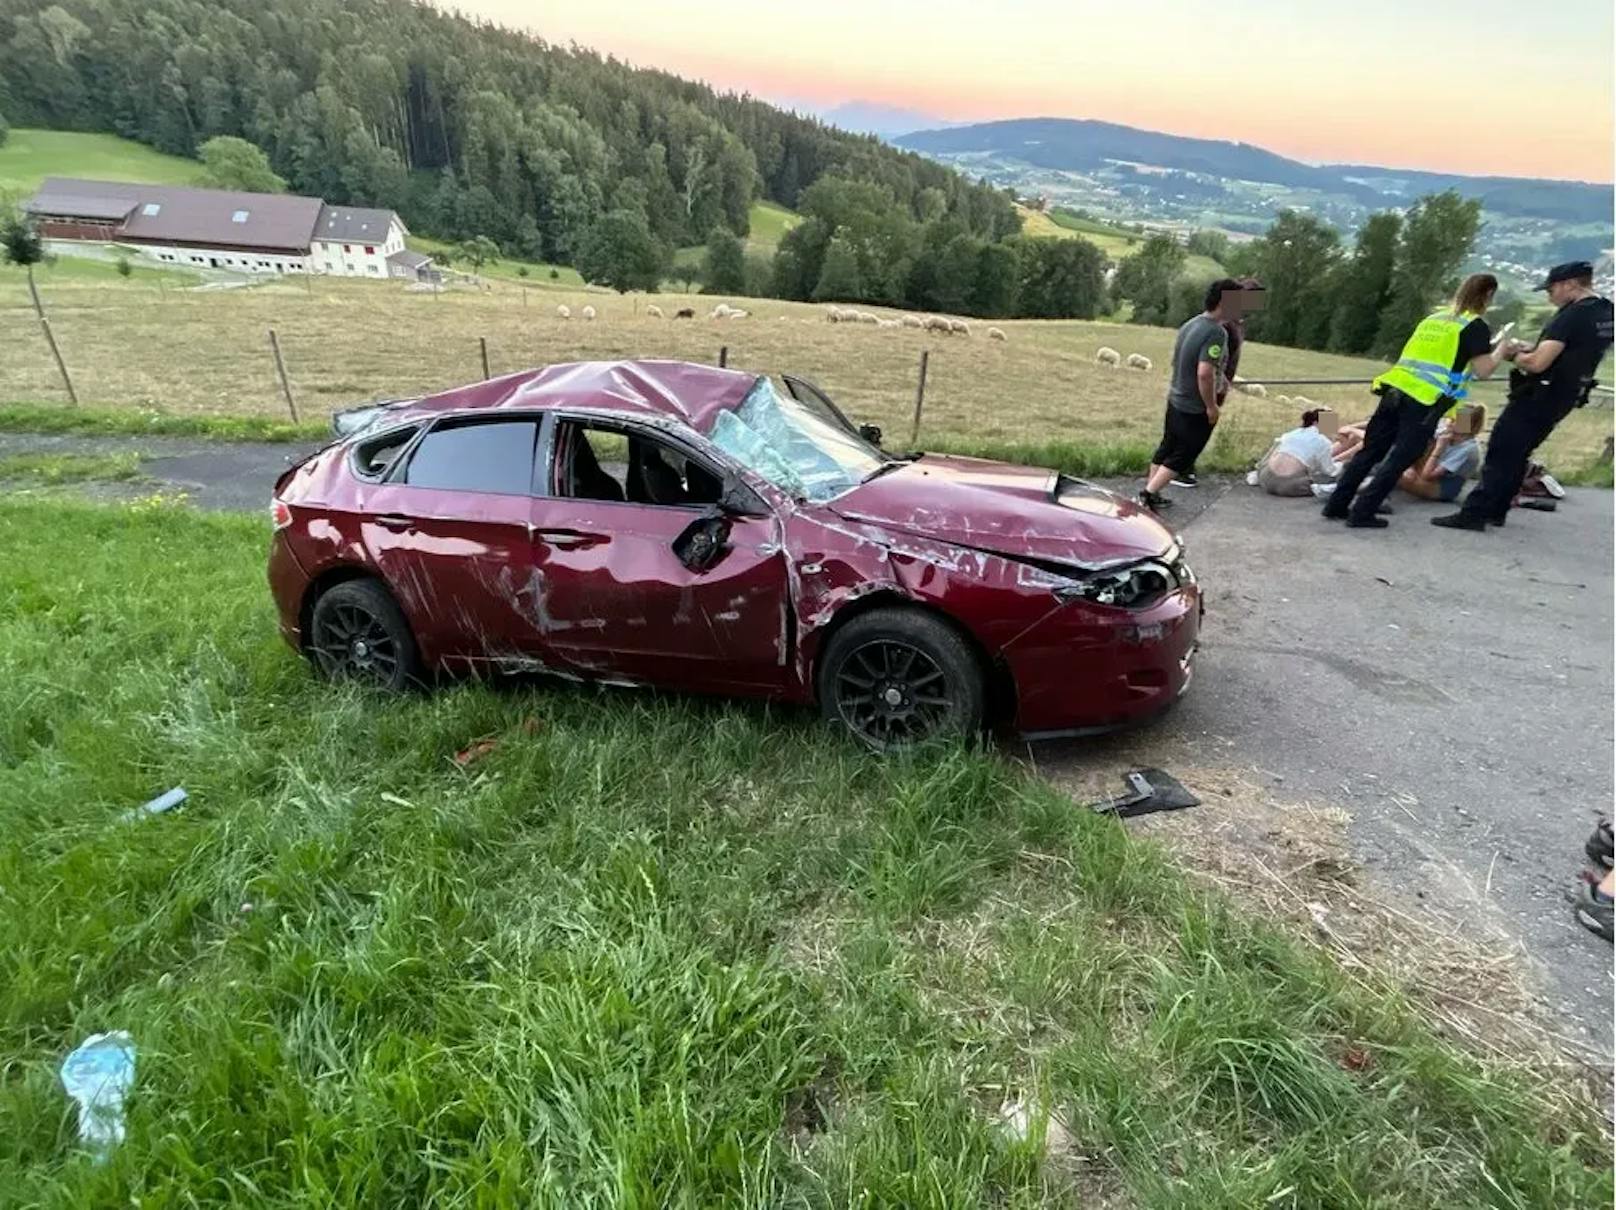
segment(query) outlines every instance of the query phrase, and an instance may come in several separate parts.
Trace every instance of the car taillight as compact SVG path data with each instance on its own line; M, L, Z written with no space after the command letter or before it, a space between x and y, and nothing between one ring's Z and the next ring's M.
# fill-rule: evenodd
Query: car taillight
M278 498L272 498L270 511L273 526L276 531L286 528L292 523L292 513L290 507L282 500Z

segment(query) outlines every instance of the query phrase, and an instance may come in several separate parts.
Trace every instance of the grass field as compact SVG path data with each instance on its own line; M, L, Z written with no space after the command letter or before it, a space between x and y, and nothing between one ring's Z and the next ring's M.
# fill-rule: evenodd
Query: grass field
M577 270L569 266L526 261L516 258L502 257L497 260L485 263L478 272L479 276L501 280L535 288L580 290L585 286ZM408 247L416 251L430 255L440 255L447 249L451 254L450 270L471 273L471 265L452 255L456 246L446 241L411 234L407 240Z
M0 147L0 195L11 193L23 196L33 193L47 176L53 175L160 184L194 184L202 171L200 162L161 153L135 142L110 135L21 128L12 130L6 143Z
M58 255L34 267L35 282L43 292L59 284L100 284L115 288L121 285L136 287L142 284L154 286L159 282L166 286L188 286L198 283L198 275L181 270L140 263L135 256L130 255L131 273L128 279L120 277L114 260L67 255ZM26 290L26 270L7 263L0 263L0 294L10 295L14 289Z
M529 292L499 280L491 290L411 295L395 284L320 279L220 293L156 290L135 284L64 283L45 290L54 328L85 405L169 413L286 419L266 332L277 328L299 404L310 419L367 398L428 393L480 377L479 336L487 337L494 373L578 358L672 357L711 362L728 345L731 364L765 372L794 371L818 382L858 418L882 424L894 446L908 446L920 351L932 352L920 444L932 448L1015 450L1043 462L1057 447L1119 451L1123 470L1136 470L1158 438L1171 330L1081 321L1004 322L1008 343L984 340L982 323L970 339L826 322L818 306L739 299L753 317L737 322L656 320L644 314L652 298L667 313L688 302L704 316L716 299L675 295L635 296L559 291ZM21 284L0 291L0 325L19 336L0 343L0 401L47 403L65 398ZM1294 424L1299 407L1236 395L1210 453L1209 467L1239 469L1260 454L1272 436ZM1241 367L1247 378L1368 378L1384 367L1376 362L1252 344ZM1549 462L1570 478L1585 472L1611 433L1611 411L1589 409L1571 416L1545 447ZM1331 404L1352 420L1366 415L1373 400L1364 386L1273 387ZM1153 358L1153 371L1110 370L1094 364L1093 353L1101 344ZM555 304L595 305L601 317L593 323L557 319ZM1477 397L1497 405L1502 397L1497 383L1483 385Z
M746 255L751 257L771 258L786 233L803 221L800 215L772 202L760 201L753 203L749 213L750 225L749 234L743 242ZM681 268L698 268L703 265L706 251L705 243L678 248L674 256L674 265Z
M1087 1205L1142 1208L1576 1206L1610 1204L1612 1182L1595 1099L1524 1068L1481 1063L1431 1035L1424 1015L1368 970L1349 973L1178 878L1155 849L995 755L948 748L886 761L860 752L802 714L575 688L471 685L388 700L320 685L278 639L263 579L265 524L165 505L0 499L0 929L0 1200L9 1205L900 1207ZM83 1157L56 1071L64 1054L91 1031L127 1029L139 1049L127 1138L104 1166ZM126 823L123 812L174 784L191 794L179 811ZM1032 1107L1033 1139L1008 1138L993 1118L1013 1098ZM485 736L493 751L462 768L451 757Z
M1141 241L1134 235L1062 212L1040 212L1017 206L1022 217L1024 234L1041 238L1070 238L1081 237L1095 244L1112 260L1118 260L1130 254Z

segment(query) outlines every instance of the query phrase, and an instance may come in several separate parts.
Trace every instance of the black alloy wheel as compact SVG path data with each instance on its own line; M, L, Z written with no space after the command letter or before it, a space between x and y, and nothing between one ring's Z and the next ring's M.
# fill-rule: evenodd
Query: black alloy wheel
M353 580L336 585L319 598L312 612L308 650L320 672L330 680L353 681L397 692L420 677L419 656L407 622L386 589L372 580Z
M893 749L947 736L971 735L982 726L984 688L977 660L963 638L944 621L915 609L878 609L854 619L835 634L828 645L821 669L820 697L823 712L876 749Z

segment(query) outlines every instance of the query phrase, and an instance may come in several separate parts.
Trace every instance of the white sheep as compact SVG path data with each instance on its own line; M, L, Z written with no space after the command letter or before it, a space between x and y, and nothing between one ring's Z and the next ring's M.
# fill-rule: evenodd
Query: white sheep
M1311 410L1319 407L1316 403L1307 397L1302 395L1296 395L1289 400L1294 406L1298 406L1305 410Z
M829 323L836 324L843 322L844 316L840 307L832 306L826 311L826 319Z
M990 327L987 331L987 337L991 340L1003 342L1007 341L1007 335L1000 327Z
M878 326L883 329L895 329L901 326L900 322L896 319L884 318L878 319Z
M969 336L972 330L966 321L958 319L954 319L950 321L950 329L952 333Z
M864 312L858 312L858 323L874 326L879 323L879 317L872 313Z
M905 314L901 319L902 326L913 329L923 329L925 325L923 321L917 316L910 314Z
M593 321L596 317L596 309L591 305L586 305L581 312L581 318L586 321Z
M559 304L556 308L556 314L559 319L566 320L571 319L571 310L566 304Z
M949 320L938 316L929 316L925 321L924 326L925 330L946 333L951 331L951 325Z
M1119 367L1122 359L1119 352L1113 348L1101 346L1096 352L1095 359L1097 364L1113 367Z
M665 318L662 310L657 304L649 304L646 309L646 313L648 317L659 319Z
M1280 394L1275 397L1276 402L1283 405L1292 405L1292 397L1285 394Z
M1127 356L1125 363L1128 368L1144 371L1150 371L1154 366L1150 358L1140 354L1135 353Z
M732 309L728 304L720 303L714 307L710 313L709 318L715 320L719 320L729 318L732 313Z
M1252 383L1247 385L1246 389L1246 393L1251 396L1257 398L1268 398L1268 393L1266 387L1260 383Z
M733 319L741 319L748 318L750 313L746 310L735 308L729 308L726 318Z

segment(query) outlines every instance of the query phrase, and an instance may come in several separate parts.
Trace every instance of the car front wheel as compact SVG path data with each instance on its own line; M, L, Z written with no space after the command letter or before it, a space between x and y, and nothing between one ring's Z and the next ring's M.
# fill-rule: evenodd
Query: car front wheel
M319 597L312 611L308 650L317 669L329 679L356 681L391 691L400 691L421 678L420 658L409 626L395 601L382 585L372 580L349 580L333 586Z
M947 623L917 609L883 608L858 616L832 636L820 664L819 697L825 718L844 725L869 745L883 750L943 737L974 735L983 725L985 692L980 664L965 639Z

